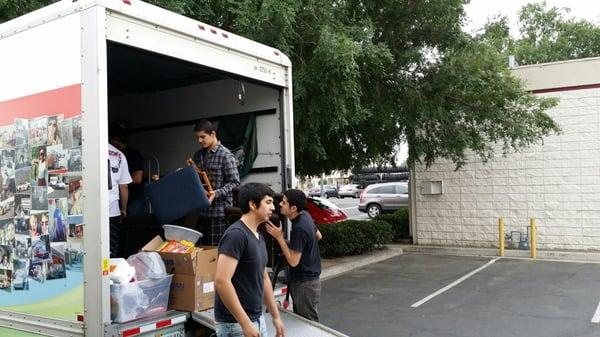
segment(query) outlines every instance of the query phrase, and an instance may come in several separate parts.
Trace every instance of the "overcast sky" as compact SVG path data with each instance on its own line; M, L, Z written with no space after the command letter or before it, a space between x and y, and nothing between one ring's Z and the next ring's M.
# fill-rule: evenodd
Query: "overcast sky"
M518 32L517 22L518 16L517 12L527 3L532 3L543 2L536 0L471 0L470 4L465 6L465 10L468 22L464 30L471 33L484 26L488 18L492 18L497 14L507 15L512 26L511 30L511 34L516 35ZM600 25L600 0L546 0L547 8L556 7L560 8L567 7L571 9L569 16L584 19Z

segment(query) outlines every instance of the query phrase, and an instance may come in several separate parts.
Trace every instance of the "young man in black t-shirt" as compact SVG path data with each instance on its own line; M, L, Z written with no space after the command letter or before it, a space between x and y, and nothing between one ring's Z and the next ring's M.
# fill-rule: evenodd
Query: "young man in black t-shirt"
M306 196L301 190L291 189L283 193L280 212L291 220L292 226L289 245L284 238L281 227L275 227L272 223L267 223L266 229L278 242L284 255L290 266L289 290L293 300L293 306L294 312L310 320L319 321L317 306L320 300L321 288L320 278L321 268L320 252L318 242L322 237L310 215L305 211L306 205Z
M258 231L258 227L269 219L274 209L273 200L273 191L263 184L249 183L241 187L238 196L239 203L242 213L241 218L226 229L219 243L217 265L215 279L216 294L215 299L215 330L218 337L240 336L267 337L267 331L261 305L265 303L268 310L271 315L277 337L284 337L284 327L274 297L271 283L266 268L268 258L266 248L265 239Z

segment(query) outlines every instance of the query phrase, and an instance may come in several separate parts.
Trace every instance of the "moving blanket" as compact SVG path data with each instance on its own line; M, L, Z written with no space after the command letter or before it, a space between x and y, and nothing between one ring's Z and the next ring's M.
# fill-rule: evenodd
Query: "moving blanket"
M159 224L166 224L183 217L193 211L197 211L201 209L209 207L209 202L205 191L202 185L198 174L192 166L188 166L165 176L158 181L150 184L147 187L148 194L152 205L153 212Z

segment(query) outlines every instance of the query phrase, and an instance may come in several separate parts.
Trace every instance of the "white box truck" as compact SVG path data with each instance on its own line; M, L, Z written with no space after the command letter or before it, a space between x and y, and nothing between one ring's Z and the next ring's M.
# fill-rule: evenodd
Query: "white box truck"
M12 206L0 215L0 336L27 336L40 334L54 336L184 336L183 325L189 317L209 327L213 326L212 313L194 314L170 311L165 314L124 324L112 324L109 281L108 170L108 125L115 120L128 120L130 133L130 143L152 160L153 174L170 172L181 166L199 146L193 136L193 126L199 119L207 118L237 128L250 138L250 147L241 146L237 153L246 165L242 183L250 181L269 184L277 193L294 185L294 152L291 62L280 51L209 25L136 0L64 0L0 25L0 202ZM342 335L286 312L288 335L337 336Z

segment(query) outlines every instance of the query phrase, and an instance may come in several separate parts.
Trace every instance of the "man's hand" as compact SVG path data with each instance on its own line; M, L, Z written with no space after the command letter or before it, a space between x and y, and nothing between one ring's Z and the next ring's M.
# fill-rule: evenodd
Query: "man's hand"
M278 337L284 337L285 335L285 328L283 322L281 318L276 318L278 319L273 319L272 321L275 328L276 334L275 336Z
M216 195L214 191L212 192L208 192L208 198L209 204L212 204L214 200Z
M281 248L282 253L290 266L295 268L299 263L302 256L302 252L291 250L283 236L283 226L277 227L268 220L265 224L265 228L269 234L275 238Z
M274 224L267 220L265 228L269 234L278 240L283 239L283 237L282 226L276 227Z
M244 337L260 337L260 333L256 326L251 322L241 325L244 335Z

